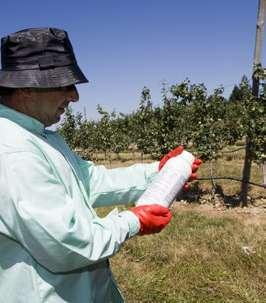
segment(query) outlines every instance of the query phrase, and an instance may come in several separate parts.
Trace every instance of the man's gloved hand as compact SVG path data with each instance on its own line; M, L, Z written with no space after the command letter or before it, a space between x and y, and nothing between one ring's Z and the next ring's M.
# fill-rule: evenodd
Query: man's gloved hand
M183 152L184 148L183 146L180 146L176 147L176 148L172 150L161 159L159 165L159 172L165 164L170 158L175 157L179 155Z
M197 179L197 175L196 173L199 167L202 163L202 160L198 159L195 159L192 165L192 174L190 176L189 181L184 184L183 188L185 191L189 190L189 182Z
M179 155L183 152L184 148L183 146L179 146L172 150L161 159L159 165L159 172L165 164L170 158L175 157ZM188 182L185 183L183 187L184 190L188 190L189 188L189 182L194 180L197 179L197 175L196 172L201 164L202 164L202 161L199 159L195 159L192 165L192 173L188 181Z
M157 233L161 231L170 221L172 216L168 208L156 204L153 204L149 205L143 205L139 206L129 209L131 211L137 216L140 222L140 229L139 234L142 235Z

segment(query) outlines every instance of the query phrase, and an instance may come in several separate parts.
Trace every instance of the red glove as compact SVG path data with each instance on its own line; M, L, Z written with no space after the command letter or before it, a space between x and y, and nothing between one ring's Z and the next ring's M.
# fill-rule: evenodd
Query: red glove
M183 189L186 191L190 190L189 189L189 184L188 182L189 182L197 179L197 175L196 173L199 167L202 163L202 160L198 159L195 159L192 165L192 174L190 176L189 180L184 184Z
M139 234L142 235L156 233L160 232L170 221L172 216L168 208L161 206L157 204L153 204L151 205L143 205L139 206L129 209L131 211L137 216L140 222L140 229Z
M161 159L159 165L159 171L160 171L167 161L171 158L181 154L183 152L184 148L183 146L179 146L177 147L173 150L172 150Z
M179 155L183 152L184 148L183 146L178 146L167 154L160 160L159 167L159 172L165 164L170 158L175 157ZM196 179L197 179L196 171L197 171L202 162L200 159L195 159L192 165L192 173L188 181L192 181ZM187 181L182 188L187 191L189 189L189 185Z

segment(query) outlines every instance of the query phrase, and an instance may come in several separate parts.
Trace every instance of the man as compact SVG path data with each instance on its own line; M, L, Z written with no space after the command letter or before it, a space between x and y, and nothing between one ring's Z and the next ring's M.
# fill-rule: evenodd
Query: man
M77 64L71 44L65 31L53 28L34 28L20 31L3 38L1 48L0 94L1 98L0 111L0 303L20 303L43 302L47 303L68 302L78 303L91 302L124 302L109 268L108 258L117 252L125 241L135 235L159 232L170 222L171 215L168 209L157 205L141 206L120 212L111 212L106 218L99 218L94 211L95 207L135 202L156 175L158 170L158 163L136 165L126 168L108 169L83 160L71 151L62 138L55 132L45 129L58 121L69 103L78 101L79 97L75 85L88 82Z

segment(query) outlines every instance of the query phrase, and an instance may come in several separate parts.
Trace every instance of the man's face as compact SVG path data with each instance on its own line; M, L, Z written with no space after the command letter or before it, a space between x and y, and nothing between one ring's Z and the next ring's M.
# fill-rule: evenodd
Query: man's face
M79 95L75 86L76 85L71 85L66 87L43 89L36 89L30 90L31 98L30 106L32 112L32 116L36 118L40 121L46 126L49 126L58 122L59 122L61 116L65 111L70 102L77 102L79 99Z

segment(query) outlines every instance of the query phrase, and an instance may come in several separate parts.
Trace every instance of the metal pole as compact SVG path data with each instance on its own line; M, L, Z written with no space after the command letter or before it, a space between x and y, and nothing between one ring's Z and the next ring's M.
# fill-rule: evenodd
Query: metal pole
M252 91L253 95L257 98L259 94L259 77L256 76L254 72L256 71L257 65L261 63L261 54L263 39L265 14L266 0L259 0L258 7L257 23L256 30L256 37L254 55L253 64L252 87ZM250 138L246 135L246 141L245 156L243 169L242 176L243 181L241 187L241 194L240 199L242 207L247 206L248 187L248 183L250 179L252 161L250 156L251 152L251 142Z
M265 11L266 4L266 0L259 0L258 7L257 23L256 30L256 39L255 43L254 56L253 60L254 66L261 63L261 54L263 41L264 31L264 25L265 17L266 9Z

